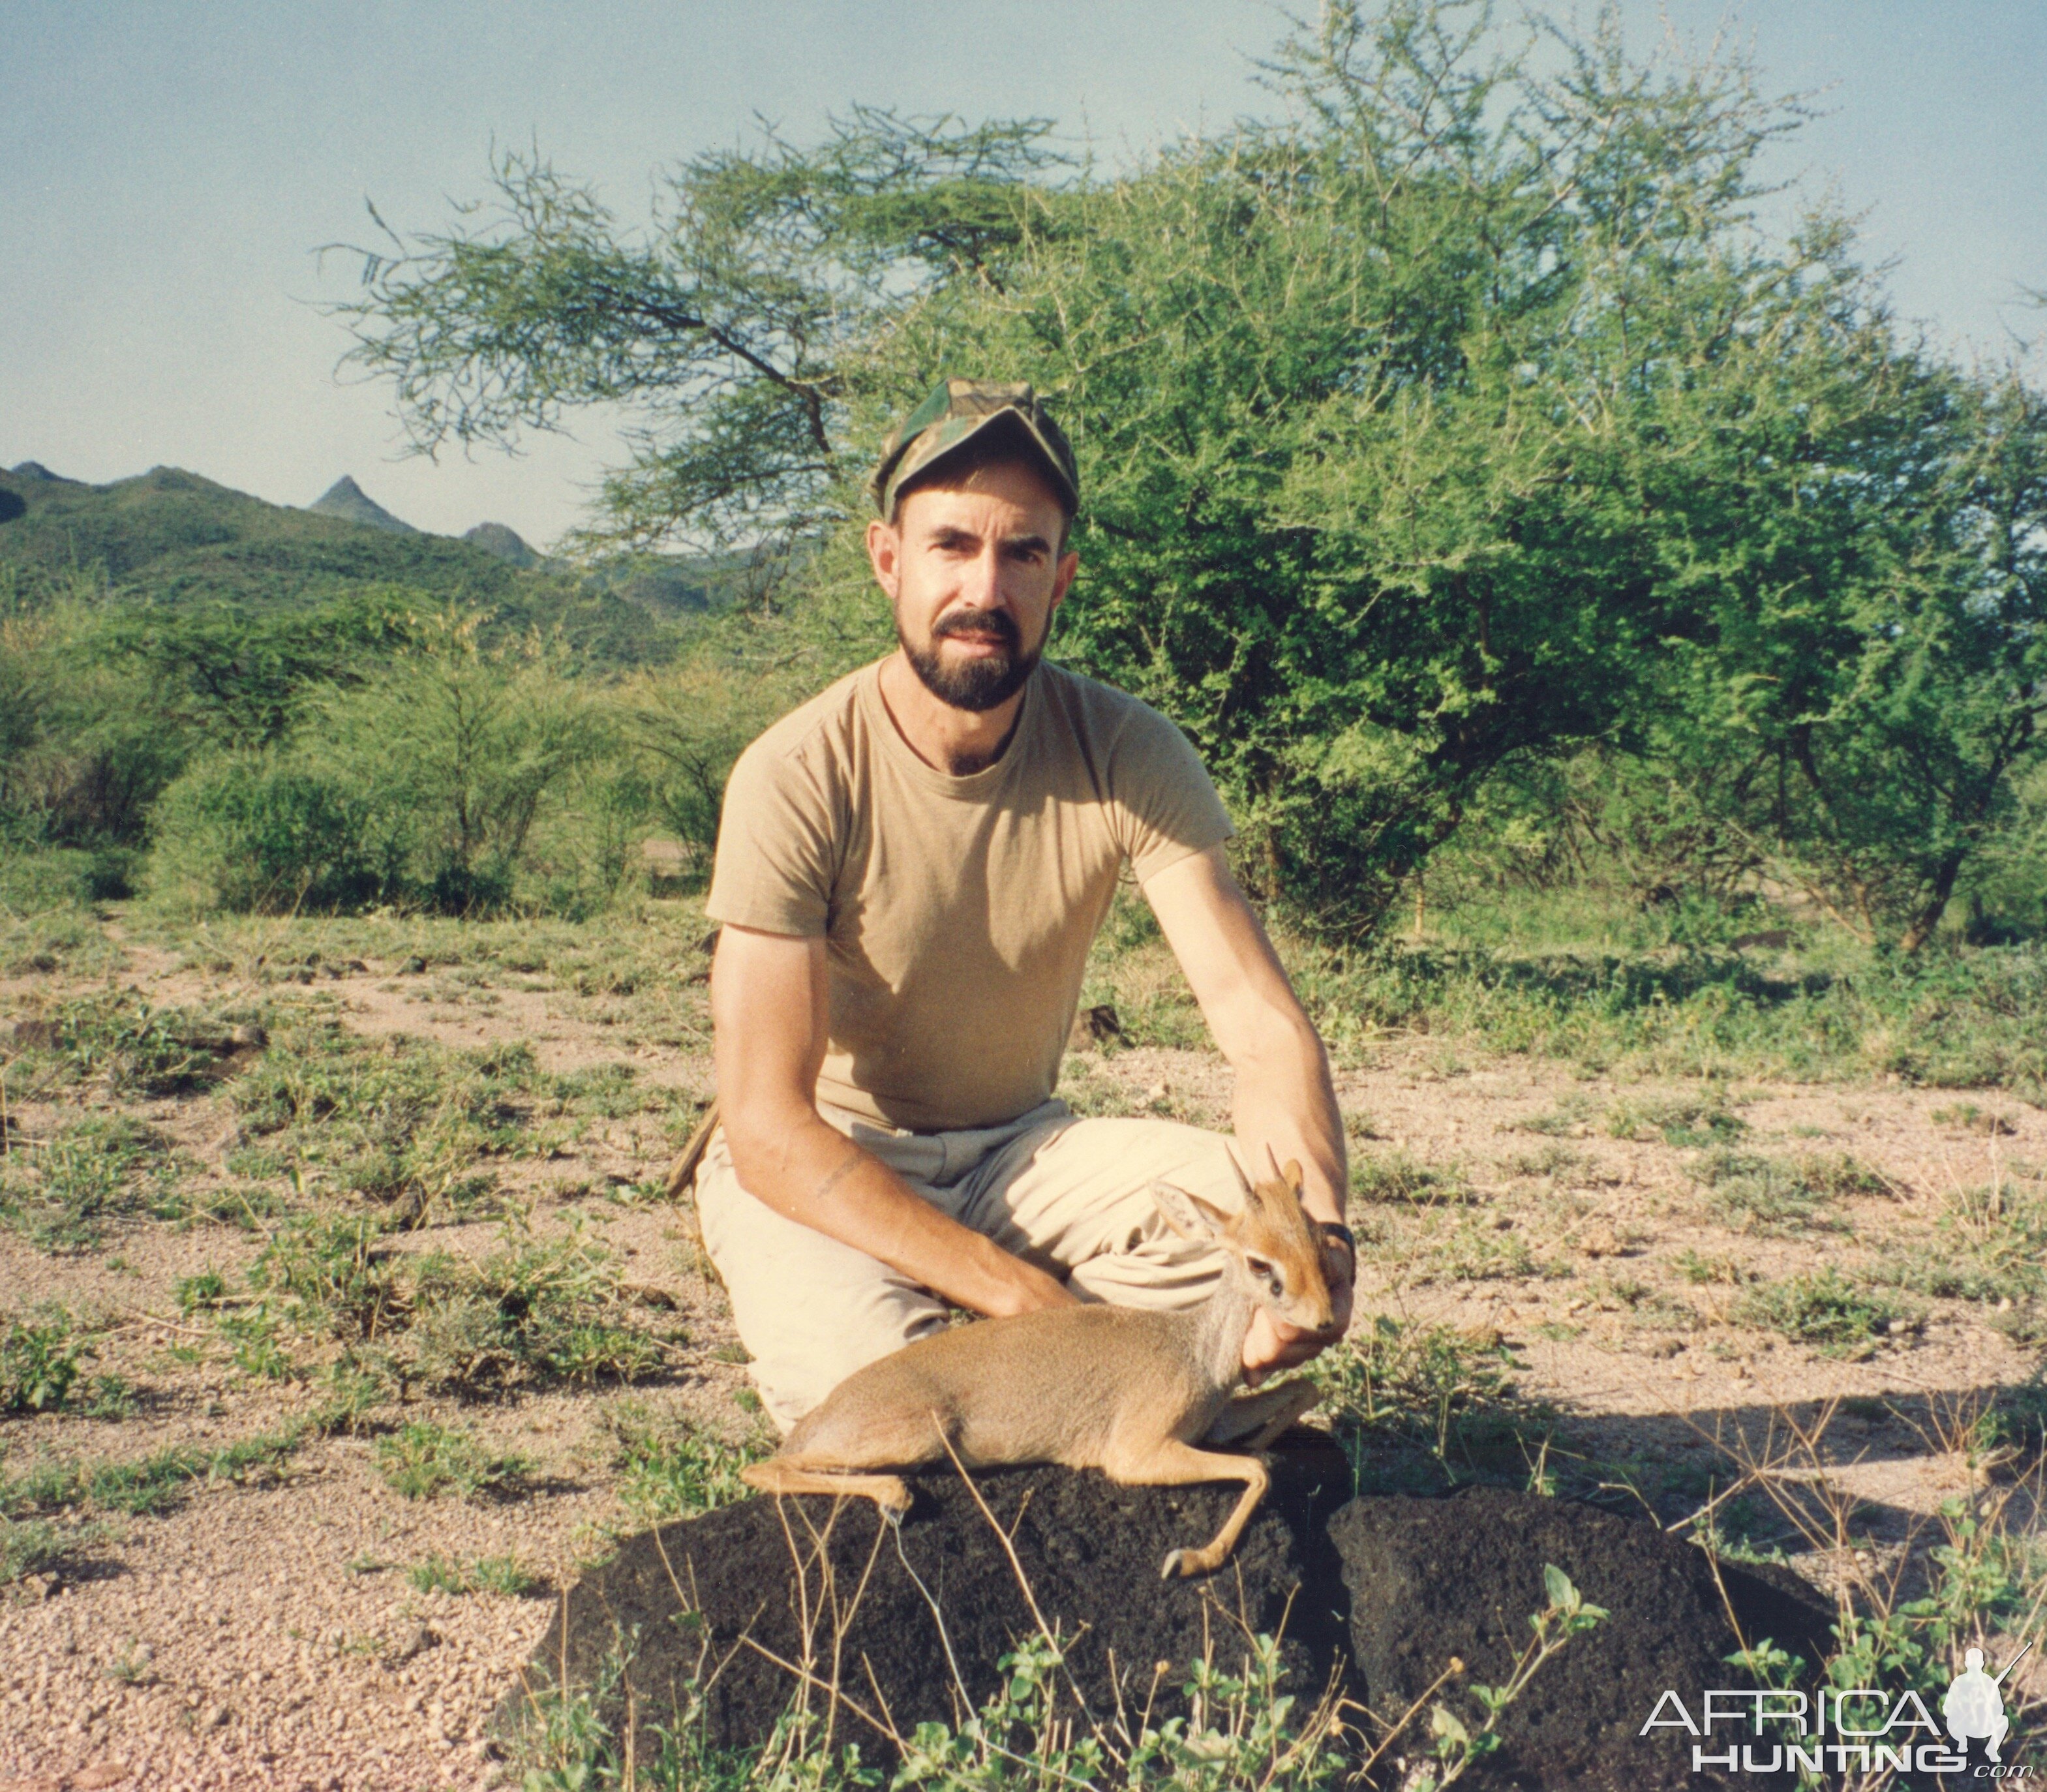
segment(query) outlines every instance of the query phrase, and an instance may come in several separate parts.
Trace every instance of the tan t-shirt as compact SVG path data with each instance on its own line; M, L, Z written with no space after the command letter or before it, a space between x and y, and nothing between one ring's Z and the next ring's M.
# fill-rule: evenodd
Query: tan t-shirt
M1016 730L1000 760L977 773L956 777L927 765L904 742L881 698L877 662L848 675L768 730L741 754L727 786L708 912L716 922L828 941L830 1011L827 1050L816 1091L819 1100L902 1128L931 1132L1005 1123L1050 1097L1077 1005L1087 954L1126 861L1140 881L1230 836L1229 816L1190 744L1172 722L1133 697L1047 663L1028 681Z

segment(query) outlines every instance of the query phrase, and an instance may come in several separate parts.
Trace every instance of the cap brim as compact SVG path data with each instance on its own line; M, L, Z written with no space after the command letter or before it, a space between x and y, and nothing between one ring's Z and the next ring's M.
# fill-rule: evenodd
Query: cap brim
M907 443L903 451L879 472L873 486L877 508L884 517L891 513L901 486L955 455L994 426L1012 424L1035 451L1042 467L1070 512L1078 509L1078 493L1075 482L1055 450L1032 420L1020 408L1009 404L972 421L962 432L937 443L928 441L931 436L943 434L942 425L934 425Z

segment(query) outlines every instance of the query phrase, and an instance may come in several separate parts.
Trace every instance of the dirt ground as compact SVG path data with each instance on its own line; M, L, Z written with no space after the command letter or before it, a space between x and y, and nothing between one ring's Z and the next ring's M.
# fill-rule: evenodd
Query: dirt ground
M1991 1092L1970 1097L1889 1085L1703 1088L1583 1079L1565 1066L1507 1058L1446 1064L1439 1041L1388 1043L1340 1077L1340 1095L1360 1160L1446 1173L1407 1198L1361 1203L1361 1316L1448 1325L1513 1350L1522 1396L1554 1403L1585 1461L1677 1465L1685 1510L1736 1478L1742 1455L1785 1457L1788 1479L1824 1480L1858 1503L1847 1547L1879 1555L1934 1538L1941 1504L1973 1485L1961 1429L1992 1391L2023 1382L2041 1360L1990 1306L1899 1295L1905 1313L1852 1349L1818 1349L1741 1321L1745 1289L1832 1265L1846 1273L1949 1245L1970 1195L2047 1166L2047 1113ZM536 1465L515 1497L404 1499L373 1473L370 1437L331 1435L235 1478L196 1485L164 1515L118 1519L84 1559L0 1591L0 1792L97 1786L399 1789L482 1786L501 1778L481 1725L550 1621L550 1597L633 1526L617 1496L606 1412L625 1393L606 1384L419 1404L420 1416L459 1421ZM41 1461L123 1461L280 1430L311 1409L310 1385L241 1373L173 1298L180 1278L246 1269L264 1239L222 1224L135 1221L96 1252L53 1256L0 1229L0 1311L56 1302L106 1322L95 1367L133 1384L133 1410L110 1420L72 1413L0 1419L7 1475ZM644 1285L671 1296L688 1345L629 1397L735 1436L755 1423L725 1302L695 1246L688 1213L648 1198L674 1135L648 1113L590 1126L551 1158L493 1165L506 1195L534 1197L536 1229L582 1219ZM459 983L365 958L309 989L354 1029L466 1046L522 1039L549 1071L629 1062L642 1082L705 1093L710 1064L542 975ZM1652 1118L1632 1139L1613 1136L1618 1104L1650 1112L1703 1108L1738 1117L1739 1150L1781 1157L1849 1154L1872 1175L1797 1226L1745 1224L1711 1201L1697 1143L1674 1143ZM1088 1050L1070 1061L1066 1090L1087 1111L1158 1112L1216 1124L1227 1114L1227 1072L1212 1054L1154 1049ZM116 983L161 1004L292 997L258 970L129 942ZM128 1109L176 1143L200 1182L230 1181L222 1160L236 1139L230 1085ZM526 1596L417 1591L404 1569L432 1558L515 1557L539 1583ZM51 973L0 983L0 1031L99 981ZM1822 1584L1830 1569L1763 1503L1755 1541L1781 1541ZM17 1140L33 1141L61 1122L76 1094L14 1113ZM496 1228L483 1220L431 1229L436 1247L480 1252ZM1786 1423L1834 1401L1830 1425L1803 1462ZM701 1039L702 988L678 980L670 999Z

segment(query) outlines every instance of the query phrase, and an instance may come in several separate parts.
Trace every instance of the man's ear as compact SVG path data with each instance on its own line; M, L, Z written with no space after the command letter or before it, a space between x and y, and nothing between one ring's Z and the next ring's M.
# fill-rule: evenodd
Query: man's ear
M893 603L899 594L901 547L901 535L899 525L876 518L867 524L865 544L874 577Z
M1055 613L1067 594L1079 567L1079 556L1077 551L1069 550L1062 555L1057 563L1051 611Z
M1229 1217L1207 1201L1156 1179L1149 1184L1149 1192L1171 1229L1190 1241L1197 1243L1213 1241Z

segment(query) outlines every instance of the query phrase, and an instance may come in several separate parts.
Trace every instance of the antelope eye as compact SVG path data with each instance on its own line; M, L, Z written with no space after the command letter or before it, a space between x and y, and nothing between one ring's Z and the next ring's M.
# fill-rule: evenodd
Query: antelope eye
M1265 1284L1271 1291L1276 1295L1284 1292L1282 1280L1274 1264L1269 1260L1256 1256L1248 1256L1245 1259L1247 1268Z

